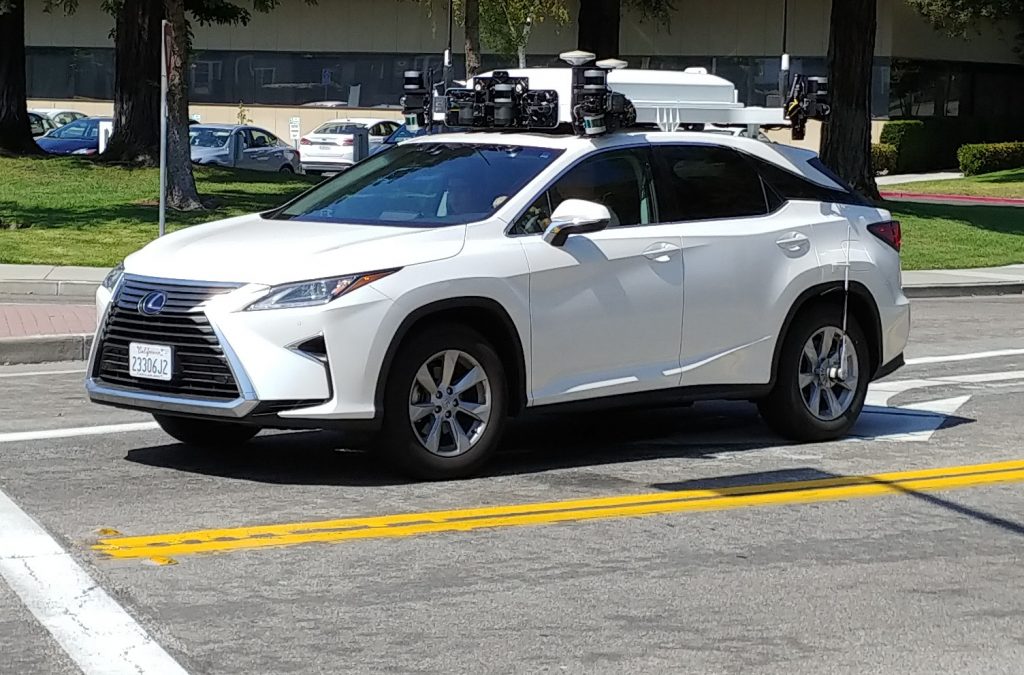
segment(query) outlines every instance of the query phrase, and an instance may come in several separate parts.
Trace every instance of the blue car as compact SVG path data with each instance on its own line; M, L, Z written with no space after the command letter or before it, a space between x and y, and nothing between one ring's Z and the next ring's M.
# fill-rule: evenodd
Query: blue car
M100 122L111 121L110 118L86 118L74 121L62 127L53 130L37 140L38 145L45 151L52 154L65 155L95 155L99 152Z

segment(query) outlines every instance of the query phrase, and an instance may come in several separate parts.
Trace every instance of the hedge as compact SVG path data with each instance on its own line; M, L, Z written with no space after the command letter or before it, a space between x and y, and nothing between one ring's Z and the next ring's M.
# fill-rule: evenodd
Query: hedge
M894 173L897 165L897 151L895 145L886 143L871 144L871 157L872 169L876 175L884 173Z
M897 155L894 173L909 173L952 168L958 165L958 150L963 144L1014 141L1024 141L1024 125L1019 118L986 118L966 117L939 117L891 120L883 125L880 141L895 146Z
M1024 142L1016 142L1014 143L975 144L961 146L958 152L958 157L961 171L966 175L976 175L1009 169L1024 168Z

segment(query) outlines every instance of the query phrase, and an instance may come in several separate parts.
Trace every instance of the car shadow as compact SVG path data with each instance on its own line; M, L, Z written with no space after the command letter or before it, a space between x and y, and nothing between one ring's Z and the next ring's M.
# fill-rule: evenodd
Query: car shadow
M791 445L763 426L753 404L720 402L688 406L549 415L533 414L510 422L500 451L480 477L510 476L542 473L562 469L585 468L662 459L700 459L728 452L740 454L753 450ZM371 453L367 439L330 432L266 432L243 446L207 451L175 443L129 450L125 460L144 465L212 476L274 484L346 486L372 486L395 485L410 483ZM950 427L975 421L967 418L950 416L932 426ZM907 425L919 425L921 417L908 415L904 418ZM886 433L903 433L917 428L901 429L890 424Z

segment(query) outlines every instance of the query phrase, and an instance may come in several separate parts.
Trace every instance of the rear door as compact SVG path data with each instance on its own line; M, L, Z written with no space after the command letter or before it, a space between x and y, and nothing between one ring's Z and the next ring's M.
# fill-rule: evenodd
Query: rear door
M685 288L679 379L681 386L768 383L775 341L792 301L788 296L792 288L810 286L820 278L817 256L811 240L811 217L777 197L761 177L751 160L733 148L708 144L666 144L653 147L659 207L663 222L675 222L682 239Z

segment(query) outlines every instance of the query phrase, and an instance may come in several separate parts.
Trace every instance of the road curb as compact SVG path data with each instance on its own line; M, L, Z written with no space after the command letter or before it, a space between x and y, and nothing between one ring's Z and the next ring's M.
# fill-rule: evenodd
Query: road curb
M0 282L0 295L62 297L72 299L89 299L93 298L100 284L95 282L43 280L6 280Z
M1024 294L1024 282L1007 282L975 283L965 284L938 284L923 286L903 287L904 294L909 298L947 298L977 296L995 296Z
M72 334L68 335L33 336L12 338L0 338L0 365L13 365L82 360L87 359L93 340L93 334Z

